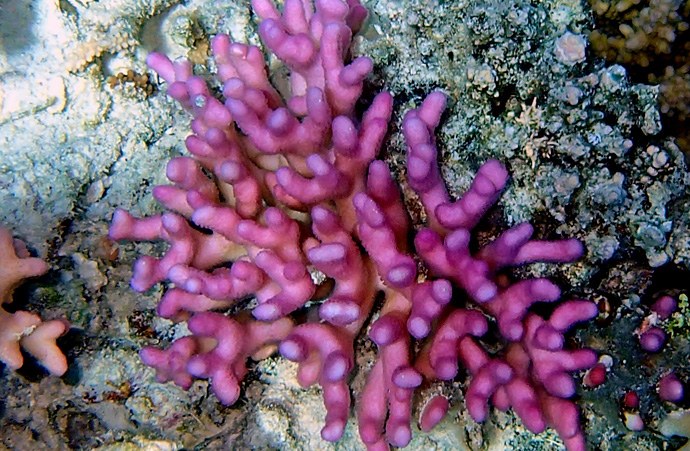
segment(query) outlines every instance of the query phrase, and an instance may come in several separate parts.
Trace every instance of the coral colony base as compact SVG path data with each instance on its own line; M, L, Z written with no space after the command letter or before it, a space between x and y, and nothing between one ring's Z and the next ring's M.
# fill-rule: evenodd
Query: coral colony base
M427 381L455 379L461 363L470 378L465 396L468 411L477 422L487 419L489 403L502 410L512 408L528 429L536 433L553 426L570 450L586 449L577 407L570 399L576 390L571 372L590 368L598 362L593 350L565 348L564 332L598 314L594 303L583 300L559 301L560 289L548 279L510 280L502 270L531 262L571 263L583 254L578 240L535 241L530 223L517 224L475 252L471 247L472 230L498 198L509 178L504 165L489 159L479 169L467 193L453 202L440 176L434 134L446 102L445 94L434 92L404 117L403 130L407 145L407 178L426 210L427 226L413 231L388 165L376 158L390 122L393 98L386 91L377 95L360 118L354 108L373 63L367 56L347 62L350 43L368 13L357 0L286 0L281 14L269 0L252 0L252 8L262 20L258 31L265 45L289 70L289 92L278 92L269 81L263 54L257 47L231 41L227 35L217 35L211 43L225 102L219 102L188 61L172 61L157 52L148 57L149 66L168 83L167 92L192 114L192 133L185 142L191 156L171 159L166 172L173 185L155 187L153 194L168 212L138 220L122 209L115 212L109 236L117 240L165 240L170 247L162 258L143 256L135 263L131 286L141 292L164 280L174 284L157 305L160 316L188 323L190 334L164 350L149 346L141 351L142 361L156 369L158 378L188 389L195 378L209 379L214 393L225 404L233 404L238 398L248 359L264 357L277 346L282 356L297 363L300 385L320 384L327 413L321 437L331 442L341 439L352 406L348 382L354 366L354 341L371 315L376 295L382 292L385 300L367 334L378 347L378 356L356 405L360 437L370 450L409 444L414 390ZM320 320L297 324L290 314L323 296L310 275L318 270L333 281L333 289L317 307ZM449 401L437 395L422 409L421 430L431 430L446 414ZM489 353L480 340L489 328L489 317L506 345L500 353ZM220 312L252 296L251 317L245 312L230 316ZM530 311L536 302L557 303L548 319ZM417 356L410 352L415 339L424 342ZM407 242L414 232L414 246Z

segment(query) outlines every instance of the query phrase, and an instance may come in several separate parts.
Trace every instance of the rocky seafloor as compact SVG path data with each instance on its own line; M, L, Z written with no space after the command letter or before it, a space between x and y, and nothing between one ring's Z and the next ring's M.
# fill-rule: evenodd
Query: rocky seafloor
M193 60L199 74L213 73L208 40L215 32L229 32L235 39L259 44L248 1L156 0L27 0L0 4L0 220L52 266L48 274L24 284L15 294L15 307L69 319L73 329L58 342L69 358L69 371L61 378L49 377L32 361L15 373L0 366L0 449L362 449L353 419L340 443L328 444L319 437L324 411L319 388L301 389L295 377L295 365L276 356L252 365L238 404L223 408L200 380L188 392L170 384L158 384L136 355L141 346L185 334L182 327L154 315L162 286L140 295L128 287L132 263L139 254L161 252L156 244L115 244L107 239L108 222L118 205L142 216L159 211L151 195L151 187L165 182L165 163L183 152L189 121L186 113L160 91L158 79L144 66L147 53L155 49ZM365 101L384 88L395 95L395 117L383 155L401 182L414 223L421 223L418 202L404 181L404 146L398 129L402 114L435 88L444 90L452 101L439 131L443 176L454 194L463 192L480 163L493 156L506 163L513 178L489 221L504 227L529 219L540 232L581 238L588 253L579 263L565 267L533 265L519 271L553 277L572 292L609 306L598 321L576 329L575 339L613 358L607 382L596 389L581 388L578 395L589 444L597 450L677 449L685 440L661 433L688 431L689 417L681 407L661 402L654 389L659 376L674 368L681 380L690 381L689 306L686 301L665 327L671 338L661 354L642 353L634 336L655 297L667 293L682 300L690 285L690 181L684 156L661 125L657 87L632 83L624 67L605 63L591 52L586 39L594 24L589 6L581 1L416 1L368 0L370 18L352 50L372 57L376 68L365 89ZM408 449L560 449L561 443L553 430L534 436L510 413L493 412L486 424L476 424L462 407L462 378L444 389L457 392L452 413L432 434L417 433ZM628 431L620 415L620 397L630 389L640 394L645 430ZM363 366L374 357L374 346L365 336L357 341L357 361ZM359 370L350 384L355 397L366 376Z

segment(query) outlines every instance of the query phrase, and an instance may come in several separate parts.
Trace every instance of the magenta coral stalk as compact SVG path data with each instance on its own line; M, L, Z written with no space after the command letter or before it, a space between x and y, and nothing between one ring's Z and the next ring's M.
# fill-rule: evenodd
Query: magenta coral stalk
M548 425L556 429L571 450L585 447L576 405L569 399L575 392L571 373L596 364L593 351L565 349L564 335L575 323L593 318L597 308L588 301L559 301L561 289L547 279L531 279L510 283L504 271L529 262L572 262L584 253L578 240L535 241L531 224L516 225L476 252L470 246L473 229L499 198L509 179L507 169L495 159L482 164L466 194L453 202L440 175L434 133L446 104L445 94L432 92L419 107L407 113L402 126L408 147L407 166L409 184L420 196L429 225L416 233L413 248L408 240L412 232L397 184L386 164L376 158L386 133L393 105L390 93L379 93L361 118L354 113L364 80L373 68L370 58L360 57L348 63L349 43L367 15L358 0L286 0L280 13L269 0L254 0L251 5L262 21L258 30L264 43L290 70L290 91L284 95L271 86L260 49L218 35L211 44L225 101L218 101L186 61L171 62L165 55L152 53L147 62L168 84L168 93L193 114L192 135L185 141L191 157L174 158L167 166L171 186L155 187L153 195L170 212L139 220L122 210L116 210L110 232L112 239L166 240L170 248L161 258L141 257L134 265L132 287L140 292L164 280L174 283L158 304L159 315L188 323L191 335L175 341L166 351L148 347L140 353L144 362L156 369L158 378L188 388L194 378L210 379L213 392L227 405L237 400L248 357L263 357L276 343L282 356L296 363L300 385L321 385L327 414L321 437L331 442L341 438L351 410L348 381L355 365L354 342L370 316L378 293L384 302L367 334L379 349L356 408L360 437L370 450L406 446L412 438L411 420L415 390L426 381L455 379L461 364L470 374L466 408L478 422L487 419L490 403L503 410L512 407L528 428L538 433ZM448 400L436 396L425 407L420 424L425 431L437 424L448 410ZM488 332L487 316L495 319L505 350L494 355L485 350L480 338ZM248 297L253 297L252 318L217 313ZM318 309L319 319L294 325L290 313L303 308ZM558 303L548 320L532 312L532 305L542 302ZM318 287L310 274L318 271L333 281ZM413 339L427 339L419 355L412 354Z

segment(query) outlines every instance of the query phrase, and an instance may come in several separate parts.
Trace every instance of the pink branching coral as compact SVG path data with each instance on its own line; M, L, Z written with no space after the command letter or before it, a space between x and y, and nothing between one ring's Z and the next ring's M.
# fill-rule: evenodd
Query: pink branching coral
M262 20L258 31L265 45L290 69L290 92L279 92L270 84L263 55L257 47L234 42L226 35L215 36L212 46L225 101L218 100L186 60L173 62L158 52L149 56L148 63L168 84L168 93L193 114L192 132L185 142L191 156L171 159L166 172L173 185L156 187L152 194L169 212L139 220L122 209L115 212L109 236L118 240L166 240L170 247L161 258L142 256L134 265L131 286L141 292L166 279L174 284L157 305L160 316L188 323L191 334L174 342L167 350L148 347L141 351L143 361L156 369L158 378L188 388L194 378L209 378L213 391L225 405L237 401L248 358L260 358L275 349L297 365L300 385L320 384L327 413L321 437L334 442L342 436L351 408L348 380L354 368L354 341L372 313L375 296L382 291L385 301L367 334L379 348L357 408L360 438L371 449L406 446L410 440L414 390L425 381L455 378L460 361L471 377L466 397L468 410L478 422L487 418L489 402L501 409L513 408L530 430L538 432L551 425L572 450L585 449L576 406L571 400L576 386L569 373L594 366L597 356L590 350L565 350L564 333L574 324L596 315L595 304L577 299L559 303L547 320L530 311L536 302L558 302L561 290L546 278L509 282L504 269L532 262L570 262L580 257L583 250L578 240L533 241L533 228L525 223L509 229L476 253L470 245L472 230L498 198L509 178L504 166L494 159L482 165L467 193L453 202L441 179L433 135L447 98L435 92L404 118L409 185L419 194L428 218L428 226L416 232L413 248L408 240L413 231L388 165L376 159L390 120L393 99L388 92L378 93L360 119L354 109L373 63L362 56L348 63L349 44L368 13L357 0L286 0L281 14L269 0L252 0L252 7ZM310 275L318 270L334 282L332 290L316 307L321 321L296 324L289 314L322 296ZM487 317L494 318L507 348L498 355L487 352L478 339L490 329ZM444 416L449 403L441 397L431 400L422 414L421 428L428 431ZM219 312L246 298L254 298L250 315L227 316ZM413 340L427 340L418 357L411 352ZM428 277L417 271L420 262L427 267Z
M12 234L8 229L0 226L0 361L13 370L20 368L23 364L22 348L31 355L53 375L63 375L67 369L67 362L65 357L57 346L56 340L70 329L68 323L63 320L42 321L38 315L25 311L8 312L1 306L11 302L14 289L26 278L42 275L48 270L48 265L41 259L29 257L28 251L24 243L17 239L13 239Z

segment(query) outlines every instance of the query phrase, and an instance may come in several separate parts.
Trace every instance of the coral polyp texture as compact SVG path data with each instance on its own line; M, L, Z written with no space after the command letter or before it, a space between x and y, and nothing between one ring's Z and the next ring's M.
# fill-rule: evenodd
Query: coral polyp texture
M8 312L2 305L11 303L14 289L25 279L41 275L48 271L48 266L42 259L30 257L25 244L21 240L13 239L12 233L6 228L0 226L0 361L14 371L24 365L21 348L32 355L50 374L63 375L67 369L66 358L56 344L57 339L68 331L69 327L68 322L58 319L43 322L37 314L25 311Z
M571 373L592 367L598 361L593 350L566 348L564 335L574 324L597 315L596 304L583 300L560 301L561 289L546 278L511 281L506 269L533 262L568 263L581 257L583 246L575 239L549 241L534 239L530 223L517 224L477 250L471 232L498 199L510 176L497 159L483 163L466 193L454 202L440 177L434 133L446 104L445 94L436 91L405 116L402 127L407 145L407 178L426 212L427 226L414 231L401 199L400 190L385 162L377 158L391 120L392 96L386 92L377 94L360 117L355 107L373 65L368 57L349 58L349 45L368 14L358 0L286 0L281 13L269 0L253 0L252 7L261 20L259 32L266 48L289 69L289 79L280 90L272 85L261 50L218 34L211 43L224 100L220 100L185 60L172 61L160 53L150 54L147 64L168 83L167 92L192 114L192 134L185 142L191 156L176 157L167 164L167 175L173 185L154 187L153 194L167 212L139 219L119 208L114 215L109 235L116 240L164 240L170 245L162 257L142 256L134 265L131 287L142 292L161 282L172 283L158 304L159 316L187 323L190 333L164 349L146 347L141 352L142 361L156 369L158 379L189 388L195 378L208 379L214 393L224 405L236 403L249 358L263 358L275 350L298 365L297 379L302 386L321 385L327 413L321 435L328 442L341 439L353 406L348 382L355 367L354 340L364 332L378 346L378 355L355 405L360 437L370 450L406 446L411 439L415 389L431 381L455 379L461 365L469 376L465 400L470 414L477 422L487 419L490 404L502 410L512 409L534 433L553 426L570 450L585 449L577 407L571 399L577 387ZM422 412L421 429L430 430L444 417L450 403L439 395L428 402ZM481 339L496 323L491 335L505 345L501 351L486 347ZM532 311L534 303L556 303L546 318ZM300 309L314 314L290 315Z

